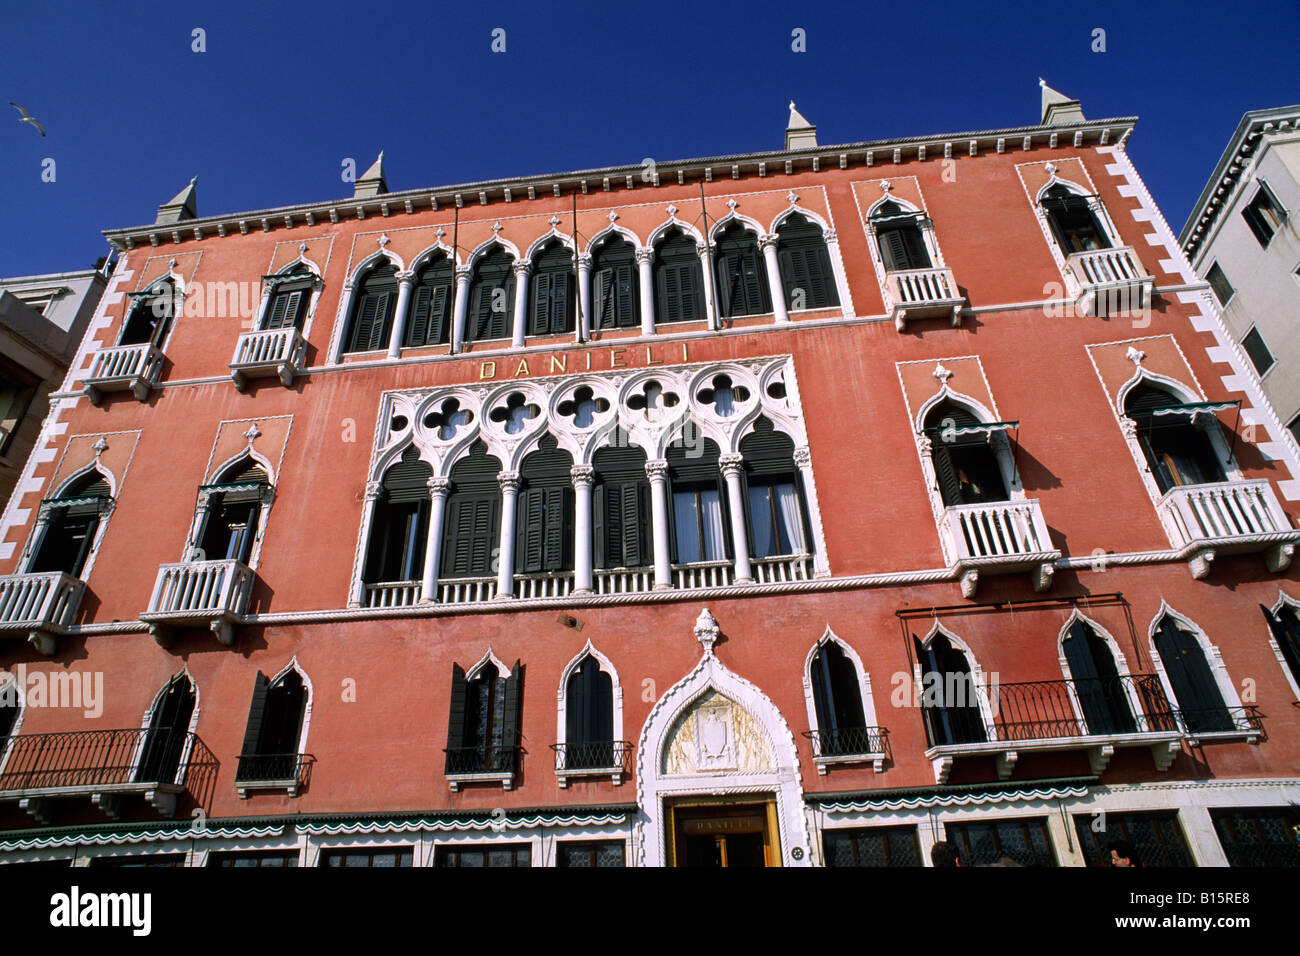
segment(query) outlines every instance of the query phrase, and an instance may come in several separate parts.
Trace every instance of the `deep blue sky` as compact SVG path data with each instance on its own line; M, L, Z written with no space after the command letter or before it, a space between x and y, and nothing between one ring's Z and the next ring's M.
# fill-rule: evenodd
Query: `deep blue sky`
M351 195L339 176L343 157L355 157L360 171L384 148L390 189L414 188L511 175L779 148L791 97L828 143L1031 124L1039 120L1038 76L1080 101L1088 118L1140 115L1129 151L1177 233L1243 111L1300 102L1296 47L1300 3L1290 0L1215 3L1119 2L998 4L941 0L895 4L709 0L705 2L543 3L201 3L97 2L5 4L0 36L0 276L87 268L107 249L99 229L153 222L156 208L197 175L201 216ZM23 104L48 130L44 140L7 103ZM207 53L191 52L191 29L206 29ZM507 30L505 54L490 52L494 27ZM791 52L791 30L806 30L807 53ZM1092 53L1092 30L1106 29L1106 53ZM56 182L40 181L45 157L56 160Z

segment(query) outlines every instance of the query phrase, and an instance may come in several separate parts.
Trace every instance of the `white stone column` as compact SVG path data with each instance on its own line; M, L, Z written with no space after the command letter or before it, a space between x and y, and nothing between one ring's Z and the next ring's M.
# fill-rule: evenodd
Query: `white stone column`
M772 300L776 323L788 323L789 319L780 272L777 250L778 238L775 234L761 237L759 244L764 256L766 267L770 296Z
M498 581L497 598L513 597L513 562L517 496L521 478L518 471L503 471L497 476L502 495L502 505L498 557Z
M653 542L655 590L664 590L673 588L671 572L667 488L668 462L662 459L647 461L646 471L651 487L652 509L652 532Z
M735 556L735 583L741 584L753 582L748 549L748 543L741 473L743 466L743 457L737 453L728 453L719 457L719 465L727 486L732 537Z
M396 273L399 285L398 297L395 309L394 319L389 342L388 357L394 359L399 358L408 319L410 300L415 278L413 271L407 270Z
M512 342L512 347L523 347L525 343L525 334L528 311L529 278L531 274L532 267L531 262L525 260L515 261L512 267L515 277L515 297L513 317Z
M457 267L456 272L456 294L451 341L450 354L460 353L463 349L470 282L472 271L470 267Z
M594 468L590 465L573 465L570 470L575 496L575 593L591 593L593 580L592 517L592 488L594 480Z
M444 477L431 477L427 482L430 493L430 512L424 560L421 601L426 603L436 601L446 500L450 492L451 480Z
M583 342L589 341L591 328L591 283L590 276L593 259L590 254L578 255L578 301L580 308L580 314L576 323L578 341Z
M372 535L376 505L383 493L381 481L369 481L366 485L363 512L363 526L364 532L361 544L360 561L349 598L349 607L361 607L364 596L364 571L369 555L369 548Z
M641 317L641 330L643 335L653 335L655 331L655 307L653 287L653 271L654 249L637 249L635 255L639 276L639 293Z
M709 330L718 330L719 325L714 283L714 277L711 250L708 244L701 243L696 246L698 255L700 260L707 322Z

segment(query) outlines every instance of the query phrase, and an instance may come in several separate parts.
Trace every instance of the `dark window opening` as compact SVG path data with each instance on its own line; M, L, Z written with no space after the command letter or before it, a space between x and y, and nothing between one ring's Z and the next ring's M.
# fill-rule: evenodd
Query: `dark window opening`
M758 559L786 555L810 553L806 501L802 486L802 479L794 463L794 444L788 435L775 429L769 419L761 416L755 423L753 432L740 443L740 452L744 461L751 557Z
M1294 681L1300 686L1300 616L1295 607L1284 603L1275 615L1267 607L1261 606L1274 638L1283 656L1284 661Z
M289 274L296 277L292 280L282 280L276 286L266 310L262 328L264 331L289 328L302 329L311 298L313 276L304 266Z
M675 228L668 231L655 247L654 277L656 290L656 322L661 324L702 319L706 317L704 305L702 271L694 238Z
M136 783L171 783L175 781L188 738L190 722L195 704L195 693L188 674L182 673L172 678L155 704L144 740L136 776Z
M375 504L368 550L367 568L363 579L368 583L415 581L422 580L428 529L430 503L428 481L432 474L432 466L420 459L418 451L412 445L403 453L402 458L386 471L382 482L383 496Z
M1253 234L1263 247L1267 247L1275 233L1285 224L1287 217L1285 210L1273 195L1265 183L1261 181L1254 197L1242 210L1242 214Z
M50 512L28 570L36 573L61 571L75 577L81 574L99 528L102 512L111 500L109 486L104 476L97 471L92 471L67 488L59 498L48 503Z
M565 767L569 769L616 766L613 737L613 696L611 675L602 670L597 660L588 654L567 680L565 709L566 715Z
M1119 676L1115 660L1108 644L1094 629L1081 620L1075 619L1062 644L1069 667L1075 695L1082 712L1087 734L1124 734L1137 732L1137 728L1131 705Z
M1193 634L1182 628L1170 617L1165 615L1157 627L1154 641L1156 650L1177 700L1184 722L1192 733L1233 731L1236 727L1201 645Z
M294 868L298 866L299 853L295 850L287 851L211 852L208 856L208 867L271 868Z
M615 235L601 243L593 255L592 272L592 288L594 308L591 324L592 329L637 328L641 323L639 285L639 275L633 245L620 236Z
M988 866L1006 857L1023 867L1053 867L1058 866L1048 833L1047 824L1045 818L1026 818L992 823L944 823L946 839L955 846L964 866Z
M470 681L459 665L453 664L453 671L446 764L447 774L478 773L513 773L517 768L520 724L522 712L523 666L517 661L508 676L501 676L493 663L486 663Z
M986 742L987 732L979 704L978 691L966 655L943 634L937 634L925 646L914 636L914 644L921 667L922 685L922 710L931 746Z
M245 458L233 465L220 476L217 484L208 487L209 501L199 545L201 553L194 556L196 560L234 560L245 564L249 562L256 536L264 498L270 483L265 471L251 459Z
M1226 305L1235 293L1234 289L1219 264L1216 262L1211 265L1206 277L1216 297L1221 305Z
M412 847L395 847L397 848L347 849L323 850L321 854L320 866L335 868L392 868L413 866L414 851Z
M1210 813L1217 834L1231 867L1300 867L1300 814L1295 807L1282 808L1242 809L1212 809Z
M703 438L698 429L688 425L693 441L677 440L670 445L666 456L669 466L673 559L677 563L689 563L732 560L732 543L730 537L727 499L718 464L720 453L717 445L710 439Z
M1112 858L1109 843L1122 839L1132 846L1134 854L1133 862L1144 867L1193 867L1195 864L1178 820L1178 811L1168 811L1116 813L1107 811L1103 818L1093 814L1079 814L1074 817L1075 829L1088 867L1110 867ZM1099 822L1104 823L1104 829L1093 829Z
M163 282L148 294L137 298L125 324L118 344L123 346L130 345L151 344L160 348L169 330L176 311L178 296L173 283Z
M1143 384L1129 393L1125 402L1125 413L1137 423L1137 439L1162 494L1178 486L1226 481L1225 468L1215 452L1208 433L1201 427L1190 422L1184 415L1155 413L1181 402L1166 390ZM1210 423L1210 427L1218 427L1217 420Z
M946 399L929 412L925 420L925 433L931 442L931 458L942 499L947 507L1009 500L1010 496L997 453L993 445L994 438L990 432L962 432L963 426L978 425L978 419L966 408Z
M396 278L397 267L386 261L370 272L360 285L360 290L355 296L349 332L345 340L344 352L357 352L374 351L387 348L389 342L398 294L398 286Z
M819 647L811 662L810 671L819 738L820 755L825 756L872 752L866 732L866 723L856 667L836 642L828 641Z
M1110 248L1111 244L1100 224L1088 198L1074 193L1063 185L1058 184L1049 189L1041 201L1052 231L1063 252L1067 256L1076 253Z
M438 846L435 851L435 867L516 868L531 867L531 846L527 844L499 844L477 847Z
M592 868L625 867L625 841L591 841L589 842L558 842L557 847L556 867L573 868Z
M853 829L829 829L823 831L824 863L829 867L923 867L916 826L895 826Z
M882 260L887 271L902 271L932 267L932 261L925 243L918 214L906 213L898 203L887 201L881 205L871 217L876 229L876 235Z
M1241 344L1244 350L1250 358L1258 374L1262 375L1272 367L1275 361L1273 357L1257 327L1252 327L1243 339Z
M239 781L282 780L297 780L300 773L300 737L307 704L307 690L301 675L295 670L290 670L272 684L260 671L257 675L236 777Z
M787 309L820 309L839 305L838 293L826 243L821 228L800 215L791 215L778 228L778 259Z

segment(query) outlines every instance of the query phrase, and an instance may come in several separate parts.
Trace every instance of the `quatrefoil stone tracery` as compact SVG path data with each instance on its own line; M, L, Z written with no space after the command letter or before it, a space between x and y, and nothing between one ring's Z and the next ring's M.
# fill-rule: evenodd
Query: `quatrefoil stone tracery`
M629 409L642 413L647 421L653 422L659 420L665 410L677 406L681 400L676 392L666 389L656 380L646 381L642 390L630 396L626 403Z
M441 440L448 441L455 437L459 429L470 424L473 420L473 412L467 409L461 409L458 398L452 397L443 401L438 410L430 412L424 417L423 422L426 428L436 430L437 437Z
M713 405L715 414L724 418L734 413L736 405L745 403L749 397L749 390L741 385L734 385L730 377L724 373L713 377L710 386L702 389L698 393L699 401L703 404Z
M596 416L605 412L611 407L609 401L603 397L595 395L590 387L585 385L577 388L571 398L560 403L557 407L558 414L572 419L574 426L581 429L590 427L594 422Z
M529 421L538 417L540 410L537 405L528 403L522 392L513 392L506 398L505 402L499 405L489 414L489 419L496 423L502 424L507 434L516 434L523 431Z

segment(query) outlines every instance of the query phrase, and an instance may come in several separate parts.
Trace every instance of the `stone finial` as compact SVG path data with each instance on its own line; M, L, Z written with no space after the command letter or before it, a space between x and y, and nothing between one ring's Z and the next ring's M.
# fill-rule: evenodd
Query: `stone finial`
M800 198L797 194L792 191L786 197L788 201L792 204L798 203Z
M354 198L378 196L389 192L384 167L384 154L381 149L376 160L354 183Z
M669 205L666 210L670 218L675 218L679 208L674 205Z
M109 447L105 436L100 436L92 446L91 446L95 454L97 460L105 450Z
M1143 351L1138 349L1133 346L1129 346L1126 353L1126 357L1136 365L1140 366L1147 354Z
M502 224L498 219L491 227L494 234L498 234L503 228Z
M256 423L253 423L247 431L242 434L244 436L250 445L263 434L261 432L258 428Z
M947 383L954 373L946 368L941 363L937 363L935 368L932 373L933 377L940 382L941 385L947 385Z
M196 205L196 194L197 178L192 178L189 184L168 202L159 207L155 224L174 223L197 218Z
M391 241L387 234L383 233L377 240L378 245L382 248L386 247Z
M708 609L703 608L694 625L694 633L696 638L705 649L706 655L712 655L714 646L720 635L720 628Z
M1079 102L1052 88L1040 77L1039 82L1041 90L1041 126L1063 126L1086 121Z
M607 217L608 221L612 224L619 218L619 214L615 211L611 210Z
M549 220L549 224L554 228L558 226L561 222L561 219L557 216L553 216Z

